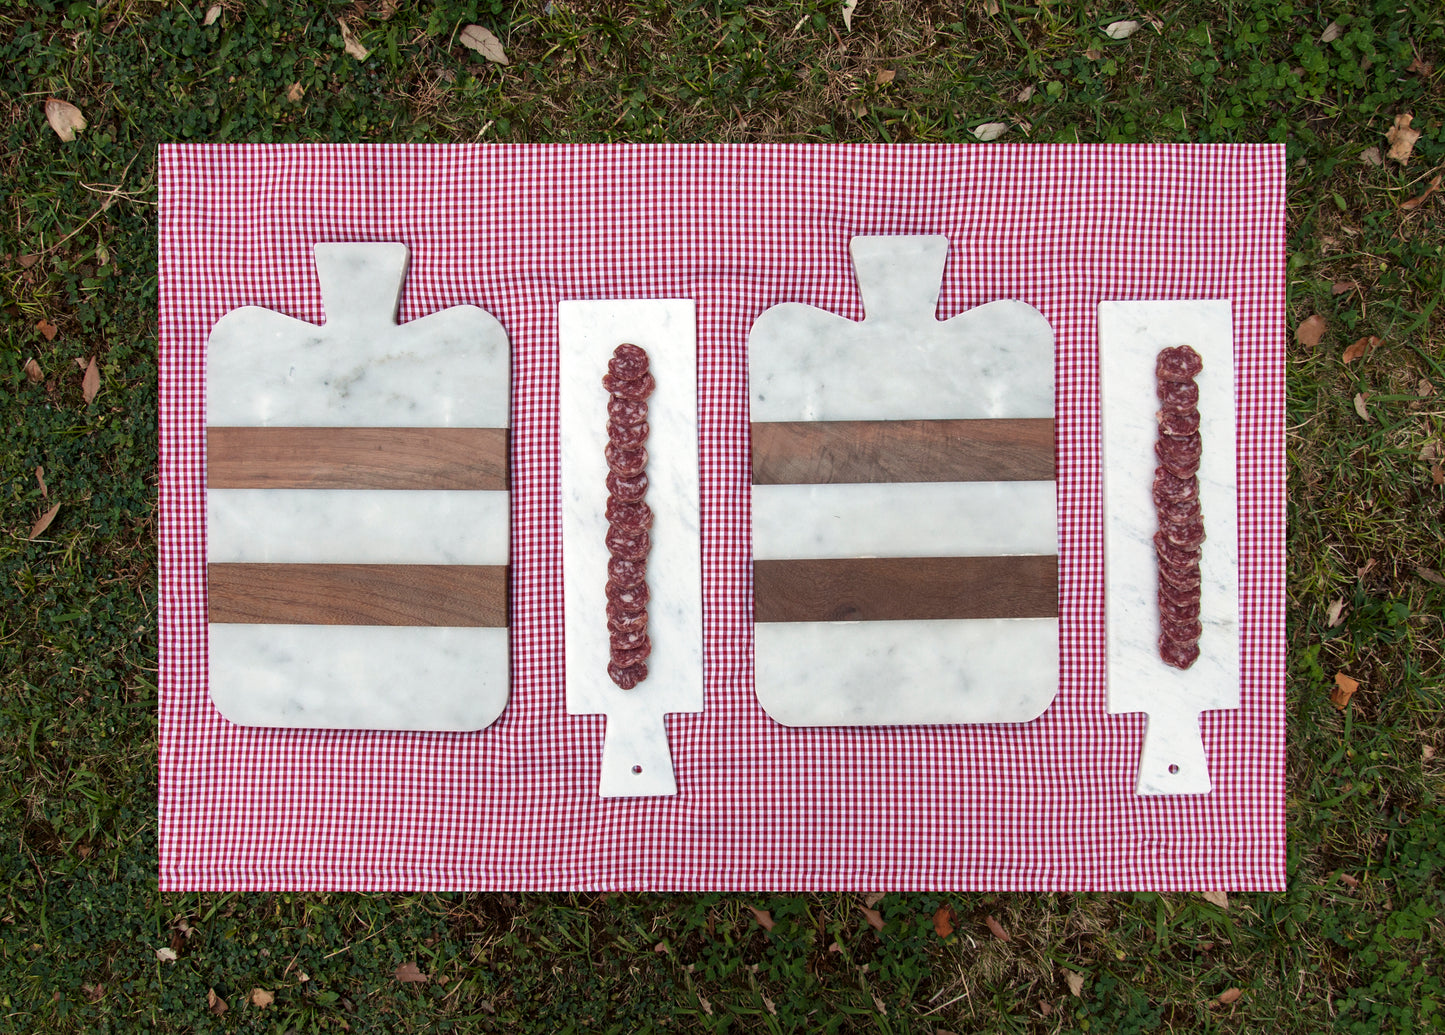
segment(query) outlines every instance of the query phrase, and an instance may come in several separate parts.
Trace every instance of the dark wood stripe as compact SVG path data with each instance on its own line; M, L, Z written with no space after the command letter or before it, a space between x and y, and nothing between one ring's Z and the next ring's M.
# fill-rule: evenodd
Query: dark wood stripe
M337 625L499 627L507 625L507 567L502 565L432 565L216 563L208 565L209 621L216 623Z
M1053 555L927 558L880 558L754 561L754 615L756 622L782 622L1057 617L1057 557Z
M508 488L508 431L494 428L389 428L211 427L207 429L207 485L212 488L323 489L422 489L499 490Z
M753 484L1051 480L1055 479L1054 421L1050 418L1028 419L768 422L750 424Z

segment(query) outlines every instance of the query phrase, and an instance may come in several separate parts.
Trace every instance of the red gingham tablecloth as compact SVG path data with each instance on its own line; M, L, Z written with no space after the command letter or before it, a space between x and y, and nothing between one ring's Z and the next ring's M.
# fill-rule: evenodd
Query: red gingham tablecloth
M161 147L160 313L161 483L160 889L1281 889L1284 885L1284 150L1279 145L572 146L178 145ZM753 694L746 337L752 321L771 304L798 300L861 319L847 243L856 234L947 234L950 246L938 317L1006 297L1038 307L1055 331L1061 615L1059 696L1032 724L808 730L783 728L764 715ZM311 245L346 240L404 241L412 250L399 318L404 322L456 304L478 304L502 320L513 345L512 698L494 727L469 734L281 730L233 727L207 698L203 362L209 327L229 309L253 303L317 323L324 318ZM704 712L667 717L680 792L676 797L603 800L596 795L604 718L567 716L563 680L556 313L561 298L678 297L697 300L706 673ZM1106 714L1096 303L1135 298L1228 298L1233 304L1238 404L1242 707L1203 715L1202 732L1215 789L1207 796L1136 797L1133 787L1145 716Z

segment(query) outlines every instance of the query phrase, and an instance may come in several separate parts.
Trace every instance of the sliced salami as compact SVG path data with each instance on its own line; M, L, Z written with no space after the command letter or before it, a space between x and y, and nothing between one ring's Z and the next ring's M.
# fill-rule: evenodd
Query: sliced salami
M651 429L645 420L632 424L624 424L610 419L607 425L607 429L609 444L624 449L635 449L643 446Z
M653 523L653 513L646 503L624 503L610 497L606 506L605 517L610 525L638 532L644 531L651 528Z
M1161 616L1160 627L1161 633L1173 642L1183 645L1197 643L1203 633L1202 624L1197 618L1184 622L1175 622L1168 618Z
M634 650L647 645L650 651L650 641L645 631L633 631L631 632L610 632L609 639L610 648L611 652Z
M648 669L646 663L640 663L630 666L620 666L615 663L608 663L608 675L621 689L626 690L632 689L648 677Z
M1199 390L1197 384L1189 382L1160 381L1157 387L1157 393L1164 411L1182 412L1196 410L1199 397Z
M1183 522L1161 522L1160 532L1174 545L1189 551L1197 551L1206 539L1202 517L1191 521Z
M1202 357L1187 344L1160 350L1156 358L1156 376L1160 381L1179 382L1191 382L1203 369Z
M1161 634L1158 641L1159 655L1165 663L1182 670L1187 669L1198 659L1200 652L1197 642L1185 645L1168 639L1165 635Z
M615 473L609 473L606 479L606 485L610 495L619 502L628 503L637 503L642 501L646 494L648 486L647 475L643 473L630 477L625 477Z
M1159 578L1161 589L1166 587L1181 596L1188 594L1191 598L1198 595L1201 585L1201 574L1198 564L1175 567L1159 566Z
M624 609L622 605L610 601L607 605L607 627L610 634L623 633L645 633L648 622L648 614L646 608Z
M607 409L609 422L621 425L635 425L645 423L648 417L648 404L644 401L638 400L624 399L614 395L609 400Z
M1188 599L1181 603L1168 596L1161 590L1158 601L1161 620L1177 623L1193 622L1200 618L1200 605L1199 601Z
M605 594L608 601L616 603L626 609L645 608L650 598L650 591L645 580L633 586L625 586L609 580L605 587Z
M1156 392L1162 405L1157 415L1158 432L1154 448L1158 463L1152 488L1158 531L1153 535L1156 559L1159 624L1158 651L1162 662L1187 670L1199 657L1198 640L1202 634L1201 575L1202 546L1206 538L1197 476L1203 448L1198 407L1199 390L1194 378L1204 370L1201 356L1187 345L1161 349L1156 357Z
M632 343L624 343L616 348L608 366L609 374L618 379L626 381L635 380L646 376L649 371L649 360L646 351Z
M610 557L607 567L608 575L608 585L614 584L630 588L641 584L645 581L646 569L645 564L618 557Z
M623 478L634 478L642 474L646 466L648 457L646 449L640 446L633 448L620 448L610 443L604 450L605 459L611 472Z
M634 668L647 660L651 652L651 646L644 636L644 641L636 648L621 650L612 649L611 660L613 664L622 668Z
M611 394L608 403L607 444L603 454L609 470L605 483L609 493L605 514L608 525L605 542L610 555L605 593L610 652L608 675L622 690L630 690L648 676L646 661L652 648L647 631L650 590L645 577L653 514L644 501L648 487L646 442L649 432L646 400L656 387L646 352L635 344L625 343L616 347L601 385Z
M1180 478L1190 478L1196 475L1202 451L1202 441L1198 433L1190 436L1181 437L1163 436L1159 437L1155 445L1156 456L1164 469Z
M650 373L640 378L631 380L621 380L609 374L603 376L603 386L616 397L631 401L644 401L649 398L655 389L655 380Z
M1162 434L1170 436L1181 436L1192 435L1198 432L1200 425L1200 418L1198 413L1190 410L1179 411L1171 410L1159 410L1156 415L1159 430Z
M620 528L614 528L607 533L605 542L612 556L623 559L644 564L650 549L650 534L645 531L636 531Z
M1197 478L1192 476L1182 478L1162 468L1157 468L1153 484L1153 498L1157 506L1191 500L1197 500L1199 488Z

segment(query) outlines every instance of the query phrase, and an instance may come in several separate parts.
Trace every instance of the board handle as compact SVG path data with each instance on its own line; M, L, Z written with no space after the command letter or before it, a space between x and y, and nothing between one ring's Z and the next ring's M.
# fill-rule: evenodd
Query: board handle
M605 798L676 795L677 787L665 726L664 713L640 708L612 711L608 716L604 737L598 795Z
M1188 794L1207 794L1213 790L1199 727L1199 712L1180 712L1149 716L1140 759L1136 789L1137 795Z

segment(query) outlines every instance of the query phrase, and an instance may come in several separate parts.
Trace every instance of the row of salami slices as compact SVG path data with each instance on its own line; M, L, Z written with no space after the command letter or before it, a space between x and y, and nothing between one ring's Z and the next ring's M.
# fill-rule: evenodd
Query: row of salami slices
M1198 387L1194 380L1202 369L1202 358L1188 345L1160 350L1156 362L1156 383L1160 405L1155 451L1158 462L1152 488L1159 528L1154 537L1157 562L1160 627L1158 647L1162 661L1185 670L1199 657L1198 641L1202 633L1200 560L1205 537L1197 474L1202 453Z
M606 457L608 467L606 517L608 524L606 543L609 552L606 614L610 645L609 676L621 689L630 690L647 677L651 645L647 630L649 591L646 579L646 564L651 545L652 512L645 501L648 486L647 475L648 400L655 387L646 351L631 343L617 346L601 384L609 392Z

